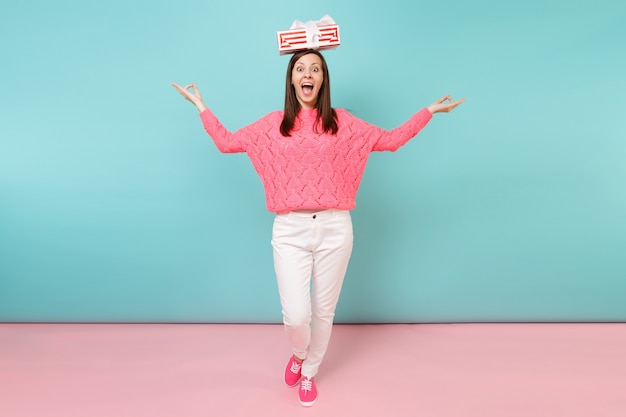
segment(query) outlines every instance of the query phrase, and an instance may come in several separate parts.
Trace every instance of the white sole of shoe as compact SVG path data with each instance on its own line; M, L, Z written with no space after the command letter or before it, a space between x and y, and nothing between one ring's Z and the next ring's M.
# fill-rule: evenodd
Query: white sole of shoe
M307 402L299 401L302 406L306 407L310 407L314 405L317 401L319 397L319 394L318 397L314 400L310 402Z

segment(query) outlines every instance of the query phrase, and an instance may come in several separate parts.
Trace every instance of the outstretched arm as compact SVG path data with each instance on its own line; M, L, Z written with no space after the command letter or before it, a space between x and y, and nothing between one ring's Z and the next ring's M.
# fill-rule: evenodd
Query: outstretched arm
M200 113L200 118L206 131L211 137L219 150L224 153L245 152L245 145L242 141L242 135L234 134L227 130L206 106L198 89L194 83L182 87L175 83L171 85L187 100L196 106Z
M175 83L172 83L172 85L185 99L189 101L196 106L200 113L207 109L207 107L203 101L202 97L198 89L194 83L182 87ZM190 91L191 88L194 91Z
M187 100L191 102L200 112L199 116L201 120L205 130L213 140L220 152L227 153L233 153L246 152L249 145L254 142L257 137L268 130L267 125L274 126L282 119L282 113L276 112L271 113L256 121L232 133L225 127L205 104L197 87L194 83L182 87L175 83L171 83L174 88Z
M466 100L465 98L455 101L448 94L413 115L407 122L390 131L377 128L374 138L373 151L394 151L414 137L431 119L435 113L444 112L449 112L453 110Z
M465 101L465 97L455 102L450 95L446 95L428 106L428 110L433 114L440 112L449 112L453 110L463 102Z

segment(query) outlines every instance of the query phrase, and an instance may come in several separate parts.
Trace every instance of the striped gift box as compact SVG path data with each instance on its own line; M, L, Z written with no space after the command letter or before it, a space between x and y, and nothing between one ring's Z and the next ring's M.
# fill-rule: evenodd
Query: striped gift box
M316 43L308 36L305 28L301 28L279 31L277 33L279 53L284 54L307 49L329 49L334 48L340 45L339 25L334 24L332 25L317 26L321 35L318 39Z

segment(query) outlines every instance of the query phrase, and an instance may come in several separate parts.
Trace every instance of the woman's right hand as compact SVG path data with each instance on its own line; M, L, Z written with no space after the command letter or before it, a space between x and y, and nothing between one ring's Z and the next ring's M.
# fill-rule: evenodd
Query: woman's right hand
M194 83L182 87L175 83L172 83L172 85L185 99L189 101L197 107L200 112L204 111L207 108L198 89ZM194 91L190 91L191 88Z

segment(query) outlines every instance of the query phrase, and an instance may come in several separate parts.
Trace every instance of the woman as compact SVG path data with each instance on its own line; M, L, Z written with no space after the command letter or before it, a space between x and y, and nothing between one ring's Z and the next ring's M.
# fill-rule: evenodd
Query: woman
M284 326L293 350L284 372L285 383L290 387L300 383L299 400L303 406L312 406L318 399L314 378L323 359L330 339L335 311L351 253L353 236L350 212L355 206L355 199L369 154L373 151L394 151L414 137L430 120L435 112L450 112L465 100L454 101L447 95L415 114L405 123L389 132L362 121L344 110L331 108L329 75L325 58L316 50L306 50L293 54L287 69L284 111L276 111L233 133L229 132L206 106L195 84L183 87L172 83L182 96L196 106L205 129L222 153L246 152L265 187L267 210L276 213L272 235L275 269L282 308Z

